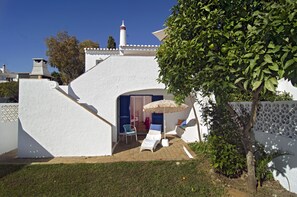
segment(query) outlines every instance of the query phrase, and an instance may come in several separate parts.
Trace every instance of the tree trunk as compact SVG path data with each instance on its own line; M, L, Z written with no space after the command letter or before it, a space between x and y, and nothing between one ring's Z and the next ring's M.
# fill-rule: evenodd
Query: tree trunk
M247 188L249 192L249 193L254 194L256 193L257 186L257 182L255 172L255 162L254 155L253 144L251 140L250 135L248 140L246 140L246 145L245 145L247 149L246 155L246 159L248 175L247 184ZM251 134L251 132L248 133Z
M255 194L256 193L257 183L255 172L255 165L254 150L253 146L255 145L255 137L253 132L252 129L255 123L257 115L257 110L259 103L259 95L263 87L263 85L261 85L257 90L253 92L253 97L251 109L251 113L250 114L248 123L245 125L244 130L244 139L246 150L246 157L247 163L248 177L247 184L248 190L251 194Z

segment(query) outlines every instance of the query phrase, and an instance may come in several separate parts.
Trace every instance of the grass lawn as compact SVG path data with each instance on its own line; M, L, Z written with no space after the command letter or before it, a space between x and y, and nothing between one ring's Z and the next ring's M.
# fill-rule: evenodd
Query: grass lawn
M203 162L196 160L184 161L179 162L171 161L145 162L126 162L103 164L75 164L35 165L0 165L0 196L205 196L209 197L214 196L221 196L225 194L223 186L219 184L214 184L209 175L207 170L203 169Z

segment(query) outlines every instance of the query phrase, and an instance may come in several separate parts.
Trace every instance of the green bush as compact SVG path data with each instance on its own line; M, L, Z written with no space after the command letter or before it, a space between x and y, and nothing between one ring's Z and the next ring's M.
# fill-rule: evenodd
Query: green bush
M239 147L226 141L223 136L210 135L208 139L209 145L209 151L212 164L212 165L216 171L229 177L239 177L246 168L245 156L242 153L242 152Z
M202 153L202 154L206 154L208 156L210 154L209 149L209 143L207 141L203 141L201 142L197 142L189 144L190 148L197 154Z
M0 97L8 101L6 102L18 102L19 83L17 82L7 82L3 83L0 83Z
M207 107L203 108L204 114L208 121L209 119L209 124L208 124L210 132L207 138L208 144L207 148L207 152L211 160L212 165L216 172L220 173L229 177L237 177L241 175L244 170L246 170L246 164L244 148L241 141L241 134L238 129L236 124L232 120L228 110L221 106L219 106L211 102Z

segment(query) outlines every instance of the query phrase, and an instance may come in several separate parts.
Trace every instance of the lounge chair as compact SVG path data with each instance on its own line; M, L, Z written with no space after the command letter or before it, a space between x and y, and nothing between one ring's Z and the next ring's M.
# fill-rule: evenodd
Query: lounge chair
M155 124L151 124L150 127L149 131L142 143L140 149L140 151L145 150L151 150L151 152L153 152L157 145L160 143L161 139L161 133L162 125Z

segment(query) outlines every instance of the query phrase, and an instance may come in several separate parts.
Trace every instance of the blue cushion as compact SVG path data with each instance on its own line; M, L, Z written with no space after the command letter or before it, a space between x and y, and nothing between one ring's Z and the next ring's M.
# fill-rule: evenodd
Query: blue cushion
M150 129L150 130L154 130L161 131L162 125L156 124L151 124Z
M186 126L187 125L186 120L182 122L181 125L182 126Z

